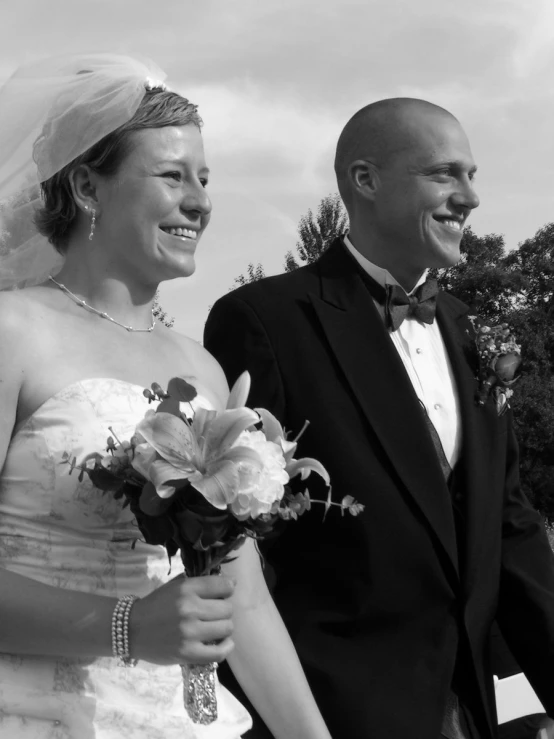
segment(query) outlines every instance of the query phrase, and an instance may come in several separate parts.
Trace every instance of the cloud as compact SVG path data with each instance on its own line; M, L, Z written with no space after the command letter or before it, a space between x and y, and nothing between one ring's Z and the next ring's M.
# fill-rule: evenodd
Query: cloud
M554 55L554 6L550 0L535 0L527 6L532 12L532 22L526 30L525 35L521 38L513 57L513 64L516 77L520 79L541 78L547 77L549 81L549 87L552 91L551 70L548 66Z
M262 192L269 196L285 182L289 193L303 192L319 185L314 179L314 170L320 156L334 146L343 123L339 114L325 105L303 106L293 97L248 82L228 86L212 85L188 88L187 95L199 104L201 114L205 120L204 134L209 158L218 164L215 177L220 186L252 192Z

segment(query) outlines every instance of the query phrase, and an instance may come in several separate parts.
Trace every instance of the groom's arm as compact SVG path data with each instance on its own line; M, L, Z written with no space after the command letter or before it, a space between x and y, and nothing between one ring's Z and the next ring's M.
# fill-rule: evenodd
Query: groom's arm
M548 541L542 517L535 511L522 491L519 482L519 459L517 443L511 424L508 433L508 449L503 524L502 568L497 619L507 642L549 715L554 717L554 681L552 677L552 665L554 661L554 557Z
M282 421L284 420L285 406L284 390L276 356L265 327L255 308L237 295L233 293L220 298L214 305L207 320L204 333L204 346L220 363L231 386L245 369L250 373L252 381L251 390L248 400L248 406L266 408Z

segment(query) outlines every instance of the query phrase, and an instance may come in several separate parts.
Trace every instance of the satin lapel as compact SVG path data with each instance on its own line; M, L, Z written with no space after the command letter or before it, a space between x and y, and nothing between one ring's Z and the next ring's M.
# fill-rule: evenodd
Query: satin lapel
M469 596L475 570L479 563L479 550L487 535L488 509L489 471L494 463L494 453L491 443L497 429L498 420L492 399L483 407L477 405L474 398L479 385L476 378L478 363L467 307L458 301L447 303L444 295L438 295L437 316L456 382L459 399L462 430L462 448L457 470L461 477L464 492L465 532L464 561L459 564L465 595Z
M453 515L450 498L434 447L426 429L419 402L399 356L386 330L355 262L339 241L333 245L320 260L321 296L309 296L333 352L358 402L398 476L428 521L447 555L451 576L457 586L457 556Z

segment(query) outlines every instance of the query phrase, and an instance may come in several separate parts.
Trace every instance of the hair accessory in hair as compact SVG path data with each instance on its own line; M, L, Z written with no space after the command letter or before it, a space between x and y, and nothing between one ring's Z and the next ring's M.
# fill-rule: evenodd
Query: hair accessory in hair
M164 91L168 88L165 83L159 80L154 80L148 77L147 77L145 81L145 90L150 91L157 89Z

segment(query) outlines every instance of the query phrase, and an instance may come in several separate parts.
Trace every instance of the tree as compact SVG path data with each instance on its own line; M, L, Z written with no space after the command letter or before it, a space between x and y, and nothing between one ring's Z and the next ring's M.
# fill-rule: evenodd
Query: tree
M493 234L479 238L468 228L464 233L461 244L462 258L455 267L435 273L441 286L471 306L485 321L490 323L507 322L511 325L522 347L522 372L511 401L514 415L514 423L520 446L520 468L522 488L551 525L554 523L554 224L549 224L538 231L534 237L523 242L517 250L506 253L503 237Z
M496 234L490 234L479 238L469 227L464 230L461 245L461 259L455 266L447 270L432 270L431 275L436 277L441 288L451 293L477 311L483 319L495 318L512 310L520 299L523 282L520 270L508 270L504 262L505 252L505 244L503 236Z
M229 289L235 289L240 286L256 281L265 277L265 272L261 263L259 263L255 266L252 262L248 264L246 274L241 274L234 279L234 285Z
M305 216L301 217L298 227L299 240L296 245L297 254L299 261L297 261L291 250L286 253L284 268L287 273L299 268L303 263L308 264L317 260L320 256L336 238L344 234L348 229L348 217L338 194L331 194L321 199L315 216L310 208ZM231 290L248 283L256 281L265 277L265 272L261 262L255 266L251 261L247 268L246 274L240 274L235 280Z
M159 302L159 293L160 292L156 291L152 308L152 312L153 318L167 327L172 328L175 320L174 317L170 317L163 309Z
M296 244L296 248L300 263L296 260L291 250L285 256L285 271L289 272L301 266L301 262L308 264L317 260L321 255L336 238L342 236L348 229L348 217L338 194L330 194L322 199L318 207L316 216L310 208L306 215L301 217L298 227L298 232L300 239Z

